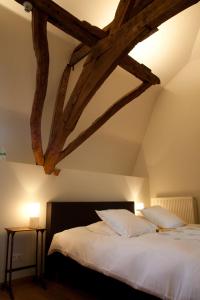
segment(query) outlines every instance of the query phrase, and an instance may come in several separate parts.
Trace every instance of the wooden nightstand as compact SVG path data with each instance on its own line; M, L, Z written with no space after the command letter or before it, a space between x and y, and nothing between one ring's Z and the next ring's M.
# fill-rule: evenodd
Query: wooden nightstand
M46 228L39 228L19 227L14 227L10 228L5 228L5 229L7 233L7 241L6 256L5 275L4 282L4 286L8 291L11 299L13 300L14 298L13 292L12 289L12 273L18 271L31 268L35 268L35 276L36 280L38 280L42 279L43 268L44 246L44 233L46 230ZM16 233L25 232L34 232L32 231L36 232L36 238L35 259L35 264L13 268L13 255L14 241L14 237ZM40 235L40 245L39 242L39 233ZM40 265L39 267L39 263L40 261Z

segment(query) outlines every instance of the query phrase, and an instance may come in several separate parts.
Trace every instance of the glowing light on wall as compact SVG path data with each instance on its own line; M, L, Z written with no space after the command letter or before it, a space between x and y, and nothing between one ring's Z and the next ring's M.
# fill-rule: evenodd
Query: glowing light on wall
M39 227L39 223L40 211L40 203L38 202L33 202L28 204L28 213L30 220L29 227L34 228L35 228Z
M141 210L144 209L144 203L142 202L135 202L135 214L137 215L141 215Z
M155 33L148 38L143 41L139 43L130 51L129 55L135 59L139 62L145 64L149 67L154 69L157 65L157 61L158 57L162 57L163 53L163 45L168 45L166 42L167 37L163 34L162 35L162 30ZM163 26L159 27L162 28L162 27Z

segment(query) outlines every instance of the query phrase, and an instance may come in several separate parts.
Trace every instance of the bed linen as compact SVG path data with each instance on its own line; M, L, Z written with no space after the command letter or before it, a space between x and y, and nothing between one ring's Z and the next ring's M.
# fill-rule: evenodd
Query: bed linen
M86 227L79 227L71 229L55 234L52 241L49 253L58 252L70 257L78 262L82 265L122 281L136 289L140 290L164 299L183 300L200 300L200 226L189 225L170 231L165 231L157 233L150 233L144 234L138 237L127 238L119 236L110 236L89 231Z

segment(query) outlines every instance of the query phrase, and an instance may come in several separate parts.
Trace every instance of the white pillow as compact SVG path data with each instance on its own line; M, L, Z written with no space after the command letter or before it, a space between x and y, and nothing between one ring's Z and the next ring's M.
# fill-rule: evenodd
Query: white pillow
M155 225L136 216L131 212L125 209L107 209L109 210L96 211L97 215L108 225L117 233L122 236L127 237L137 236L146 233L154 232L156 231L156 227Z
M116 232L111 229L104 221L98 221L98 222L90 224L91 225L86 226L86 228L90 231L95 232L93 233L103 234L111 236L113 235L115 236L119 236Z
M142 213L145 217L148 220L161 228L174 228L179 227L185 225L184 221L174 214L172 213L168 210L159 206L151 206L153 207L145 208L142 210L141 211Z
M138 218L145 221L146 223L154 229L155 227L156 231L159 231L159 227L145 218L143 215L137 215L137 219Z

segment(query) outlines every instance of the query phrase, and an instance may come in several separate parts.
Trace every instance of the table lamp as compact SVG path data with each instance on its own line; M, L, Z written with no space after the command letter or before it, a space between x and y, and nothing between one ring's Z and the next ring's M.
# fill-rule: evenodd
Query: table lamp
M29 227L32 228L37 228L39 227L39 223L40 209L40 203L36 202L34 202L29 204L29 218L30 216Z

